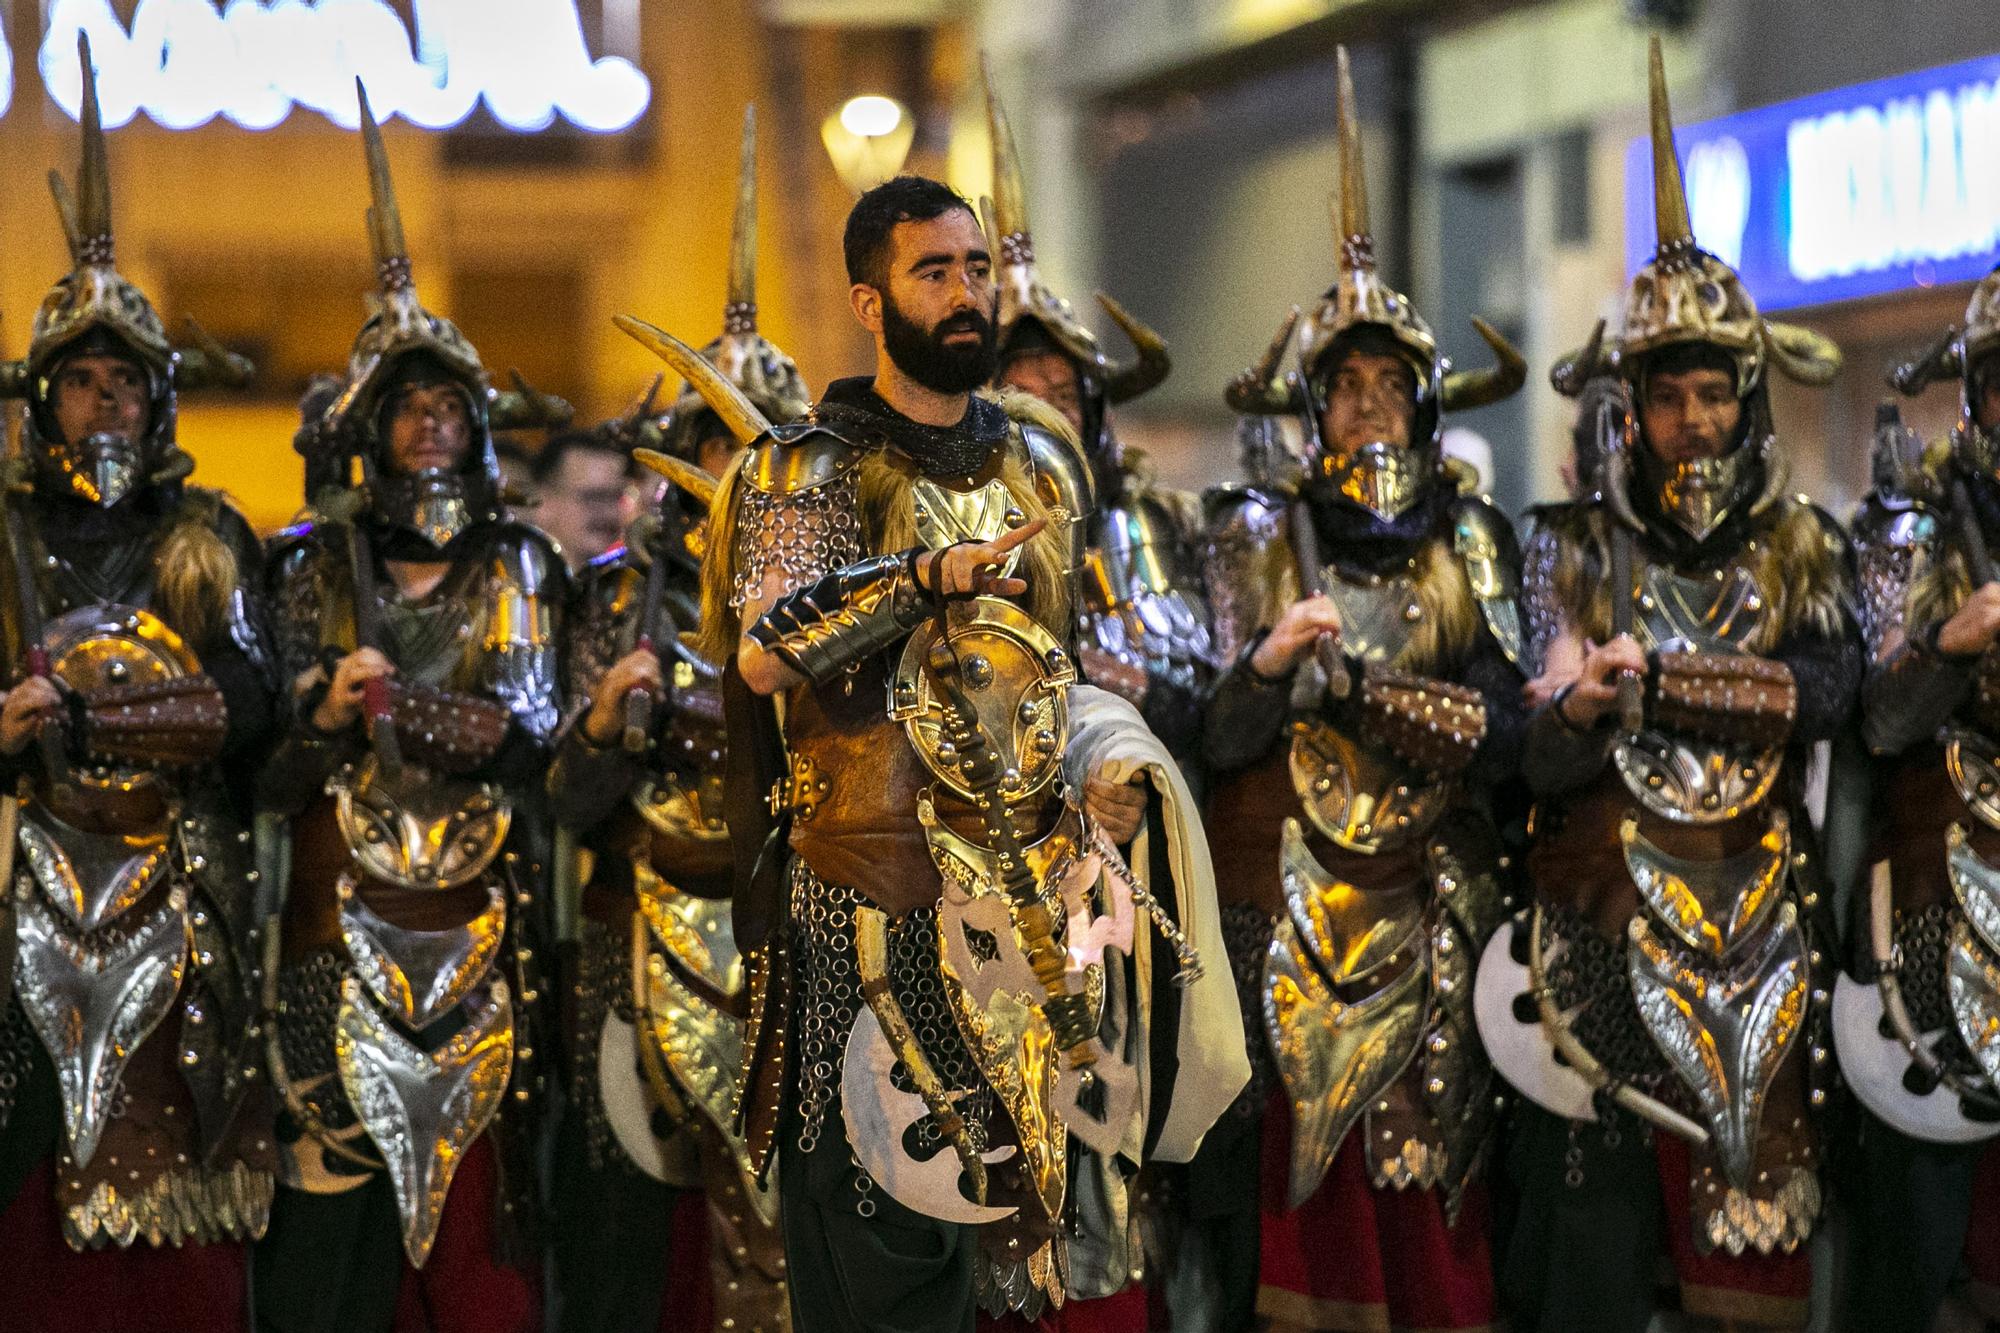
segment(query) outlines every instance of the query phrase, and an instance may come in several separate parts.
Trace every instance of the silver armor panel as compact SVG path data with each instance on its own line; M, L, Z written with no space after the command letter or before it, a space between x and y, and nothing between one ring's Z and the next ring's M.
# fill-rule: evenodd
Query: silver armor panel
M510 1074L514 1049L512 1003L506 982L495 976L471 992L464 1005L466 1024L443 1045L428 1054L390 1025L354 977L342 981L342 1000L335 1028L335 1054L344 1090L384 1161L398 1203L405 1252L413 1266L421 1267L428 1257L453 1175L474 1141L498 1112Z
M17 828L21 855L44 899L60 910L70 928L85 933L100 929L135 906L168 871L168 840L165 828L138 834L89 833L64 823L36 801L22 804Z
M1641 1016L1659 1049L1695 1097L1728 1180L1741 1191L1751 1188L1759 1120L1772 1081L1803 1029L1809 986L1805 941L1794 904L1786 901L1767 930L1742 940L1720 963L1695 961L1660 938L1644 916L1635 916L1628 927L1627 965Z
M14 992L50 1056L59 1081L70 1156L81 1166L88 1165L97 1147L127 1062L174 1006L190 952L186 891L176 884L162 904L143 920L88 935L73 934L37 895L23 886L16 891L17 951Z
M1687 946L1720 960L1761 929L1779 901L1790 850L1789 818L1783 810L1776 811L1759 843L1733 856L1716 860L1697 860L1675 856L1655 846L1639 832L1638 818L1628 815L1619 828L1627 867L1646 907Z
M339 828L356 861L370 877L405 888L443 890L469 883L487 869L502 850L512 821L512 806L494 787L447 779L405 763L390 782L382 780L371 757L355 774L341 773L331 780Z
M1462 507L1452 533L1454 549L1463 566L1475 601L1490 633L1510 662L1527 670L1526 647L1515 572L1506 560L1500 536L1505 521L1483 500Z
M1937 553L1941 533L1937 513L1921 507L1897 511L1878 510L1871 506L1856 520L1852 535L1857 565L1857 579L1862 625L1872 661L1878 659L1889 636L1904 632L1910 591L1927 572Z
M1425 1033L1431 967L1422 900L1412 894L1400 913L1382 914L1381 904L1322 869L1306 847L1297 820L1285 821L1283 861L1287 914L1278 924L1268 950L1262 987L1264 1028L1292 1103L1294 1123L1289 1182L1289 1205L1296 1207L1315 1191L1348 1132L1376 1098L1417 1056Z
M479 916L462 926L440 931L418 931L396 926L373 912L357 893L353 877L343 874L338 883L341 936L358 976L383 1007L412 1030L424 1030L467 997L498 956L506 924L505 896L498 884L488 885L488 906Z
M1198 685L1197 666L1214 664L1214 649L1198 580L1190 573L1180 527L1162 502L1144 495L1091 515L1082 578L1080 637L1113 657L1190 690Z
M1988 1082L2000 1087L2000 961L1965 920L1954 922L1946 962L1947 992L1954 1025Z
M744 965L733 938L728 899L707 899L688 894L661 879L643 859L633 865L639 908L633 923L631 979L641 1037L658 1055L682 1100L690 1101L721 1136L744 1183L745 1194L754 1205L775 1207L775 1196L758 1187L747 1147L735 1129L735 1087L744 1063L744 1022L709 997L737 998L744 990Z
M512 538L495 544L485 586L484 678L478 683L505 705L525 730L544 741L553 735L560 720L558 650L553 630L554 604L561 596L560 569L544 546L524 538Z

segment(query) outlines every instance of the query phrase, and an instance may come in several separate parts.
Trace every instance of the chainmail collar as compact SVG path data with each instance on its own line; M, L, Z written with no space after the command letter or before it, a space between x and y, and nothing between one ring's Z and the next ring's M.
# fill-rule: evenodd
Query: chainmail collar
M974 394L964 417L950 428L919 423L898 412L874 391L872 377L851 377L834 381L813 409L812 418L838 434L855 436L858 442L880 441L911 459L927 478L965 477L978 473L1009 433L1009 417L997 403Z

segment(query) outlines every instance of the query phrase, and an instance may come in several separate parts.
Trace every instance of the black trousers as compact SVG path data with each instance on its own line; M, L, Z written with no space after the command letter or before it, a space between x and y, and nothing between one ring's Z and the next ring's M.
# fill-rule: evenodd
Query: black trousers
M1954 1146L1910 1139L1863 1111L1857 1111L1856 1151L1842 1155L1838 1180L1849 1223L1840 1294L1841 1328L1872 1333L1929 1333L1958 1269L1971 1218L1976 1168L1994 1140Z
M1601 1125L1580 1125L1573 1139L1579 1155L1571 1160L1571 1122L1524 1101L1516 1107L1505 1155L1508 1192L1518 1205L1509 1220L1499 1274L1499 1295L1512 1333L1643 1333L1653 1317L1661 1256L1666 1253L1665 1208L1653 1150L1639 1124L1621 1115L1618 1133L1610 1140Z
M781 1127L778 1187L793 1333L974 1333L976 1311L973 1280L976 1241L974 1228L923 1216L895 1202L873 1181L865 1194L872 1214L865 1216L856 1208L863 1198L837 1107L830 1107L822 1134L810 1155L799 1149L797 1120L788 1116Z
M651 1333L659 1324L669 1257L673 1212L681 1192L620 1163L591 1169L579 1115L566 1112L555 1143L551 1199L555 1227L554 1256L560 1313L557 1329L564 1333ZM711 1277L705 1264L695 1272L676 1275L677 1283L706 1284Z
M252 1295L257 1333L361 1333L392 1328L404 1266L400 1218L387 1174L375 1172L362 1185L342 1194L322 1195L281 1187L276 1191L269 1230L252 1252Z

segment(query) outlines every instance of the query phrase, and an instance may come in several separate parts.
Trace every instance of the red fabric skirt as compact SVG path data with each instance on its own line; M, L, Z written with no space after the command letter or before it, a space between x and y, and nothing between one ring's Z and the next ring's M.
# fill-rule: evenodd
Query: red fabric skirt
M1704 1317L1778 1328L1804 1327L1808 1319L1811 1278L1809 1255L1804 1245L1792 1253L1775 1252L1767 1255L1748 1250L1738 1256L1720 1248L1704 1256L1695 1246L1689 1154L1687 1143L1668 1132L1654 1134L1655 1154L1665 1208L1671 1256L1685 1312Z
M2000 1216L2000 1143L1983 1153L1976 1168L1972 1193L1970 1215L1973 1221L1967 1228L1963 1254L1969 1277L1965 1296L1987 1320L2000 1320L2000 1229L1977 1221Z
M1475 1179L1466 1189L1456 1225L1446 1225L1441 1191L1376 1189L1370 1184L1359 1125L1344 1141L1319 1188L1296 1211L1283 1210L1289 1172L1291 1120L1288 1101L1280 1089L1265 1116L1262 1161L1264 1196L1258 1310L1274 1333L1390 1333L1394 1330L1484 1330L1497 1320L1490 1242L1489 1202L1483 1180Z
M468 1151L454 1176L442 1213L435 1242L423 1270L412 1269L405 1259L394 1326L397 1333L538 1333L543 1326L543 1304L539 1278L495 1261L495 1222L500 1184L497 1153L490 1134L481 1134Z
M68 1333L199 1333L247 1328L247 1246L234 1242L155 1247L140 1241L127 1248L110 1247L78 1253L63 1239L52 1158L28 1176L19 1195L0 1214L0 1251L9 1272L24 1280L8 1282L0 1326L25 1330L60 1329Z
M1089 1300L1070 1300L1058 1311L1046 1311L1038 1320L1028 1321L1016 1313L996 1319L981 1314L977 1322L978 1333L1077 1333L1144 1333L1148 1326L1147 1287L1135 1284L1112 1296Z
M714 1265L711 1257L708 1195L700 1190L682 1190L676 1198L671 1221L672 1233L657 1333L710 1333L714 1318Z

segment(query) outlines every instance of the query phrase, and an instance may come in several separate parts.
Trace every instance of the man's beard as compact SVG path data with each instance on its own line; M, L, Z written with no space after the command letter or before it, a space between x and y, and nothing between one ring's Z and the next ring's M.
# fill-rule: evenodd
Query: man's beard
M883 303L883 338L887 352L898 369L929 391L947 394L967 393L985 384L991 377L997 362L993 322L980 312L966 311L947 317L927 331L905 317L885 292ZM962 330L980 334L977 343L953 346L943 339Z

